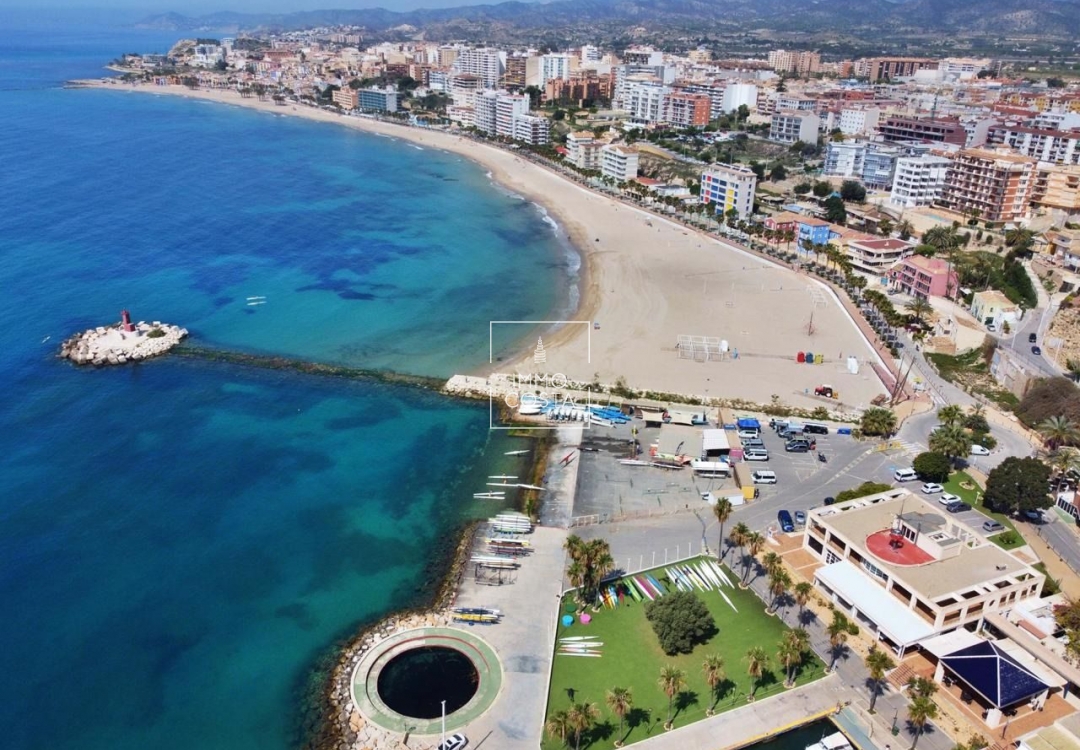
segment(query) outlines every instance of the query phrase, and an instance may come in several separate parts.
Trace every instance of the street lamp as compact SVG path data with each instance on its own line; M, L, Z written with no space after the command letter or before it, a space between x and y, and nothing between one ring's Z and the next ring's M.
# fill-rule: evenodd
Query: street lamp
M440 748L445 747L446 738L445 737L445 720L446 716L445 707L446 701L442 699L441 704L441 741Z

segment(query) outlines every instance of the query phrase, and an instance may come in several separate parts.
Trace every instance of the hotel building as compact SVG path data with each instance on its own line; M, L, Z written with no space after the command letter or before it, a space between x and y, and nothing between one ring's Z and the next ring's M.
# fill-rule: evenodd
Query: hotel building
M897 160L889 202L891 206L899 208L912 208L918 206L931 205L940 200L944 187L950 160L944 157L927 155L912 157L902 157Z
M936 634L966 626L977 627L986 616L1040 595L1045 576L944 511L942 505L932 504L902 488L809 511L803 548L825 564L814 571L814 584L838 607L899 654Z
M1004 223L1017 221L1027 218L1036 175L1036 160L1011 153L1005 150L969 149L960 151L949 166L940 203L961 214L970 214L976 211L979 218L987 222Z
M757 176L749 167L739 165L717 164L702 172L700 198L702 203L715 206L715 213L722 216L732 209L737 210L739 220L747 220L753 213Z
M628 182L636 178L638 170L639 153L631 147L607 144L600 149L601 172L603 176L612 178L617 182Z
M958 275L947 261L941 258L930 258L920 255L913 255L903 259L889 271L889 278L894 286L909 295L926 299L932 296L947 297L958 289Z

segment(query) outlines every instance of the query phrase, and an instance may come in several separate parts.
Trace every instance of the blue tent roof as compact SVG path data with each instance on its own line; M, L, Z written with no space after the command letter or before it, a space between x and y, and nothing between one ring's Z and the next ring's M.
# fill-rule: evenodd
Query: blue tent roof
M1038 694L1049 688L1038 677L991 641L983 641L942 657L942 661L949 670L996 708L1005 708Z

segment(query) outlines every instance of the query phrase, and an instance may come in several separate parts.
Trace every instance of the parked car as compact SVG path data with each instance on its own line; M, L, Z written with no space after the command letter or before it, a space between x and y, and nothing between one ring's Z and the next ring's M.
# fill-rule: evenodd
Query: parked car
M982 526L983 530L987 532L996 532L1001 531L1005 528L1000 522L989 520L984 522Z
M783 509L778 512L778 522L783 532L788 533L794 532L795 528L792 517L789 511Z
M1028 338L1028 342L1032 344L1038 343L1037 342L1037 333L1034 333L1034 332L1029 334Z
M829 496L825 498L824 499L824 505L828 506L833 504L836 502L835 497Z
M804 441L790 441L784 445L787 452L797 452L802 453L809 452L810 448L809 444Z
M1037 523L1042 523L1044 519L1042 512L1039 510L1026 510L1021 513L1021 515L1024 519L1030 522Z
M961 498L957 495L943 492L939 498L939 502L943 505L947 506L955 502L961 501Z
M740 443L741 442L744 448L757 447L764 447L765 443L760 437L752 437L750 438L741 439Z
M970 451L970 455L981 456L990 456L990 450L983 446L978 444L972 444Z
M913 468L904 468L894 470L894 480L898 482L903 482L912 481L918 479L918 475Z
M767 470L760 470L752 472L752 480L754 484L777 484L777 477L775 472Z
M943 488L942 484L929 482L930 483L924 483L920 489L925 494L933 494L943 492Z
M769 461L769 454L766 449L759 447L747 449L744 453L744 461Z
M759 438L759 433L757 430L741 429L737 431L737 435L741 440L746 439Z
M1031 350L1032 354L1037 356L1042 354L1041 353L1041 348L1036 345L1032 345Z
M969 504L959 501L950 503L947 507L946 505L946 510L951 513L957 513L972 509Z
M467 738L462 733L456 733L447 738L438 745L438 750L460 750L466 746L468 742Z
M987 324L987 330L991 332L996 332L997 329L995 324L991 322Z

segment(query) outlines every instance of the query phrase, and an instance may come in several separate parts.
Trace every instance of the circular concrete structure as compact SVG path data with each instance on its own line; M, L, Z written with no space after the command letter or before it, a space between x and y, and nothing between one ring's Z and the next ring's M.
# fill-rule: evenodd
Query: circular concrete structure
M438 734L442 726L440 715L428 720L407 716L391 708L379 693L380 674L394 661L413 650L451 650L468 659L476 673L475 691L457 710L447 714L446 727L448 732L464 726L485 712L491 705L498 694L502 679L501 666L493 649L481 639L464 631L449 628L429 627L398 632L372 647L359 662L353 674L351 684L352 699L363 717L374 724L390 731L417 734ZM447 696L448 704L454 696Z

